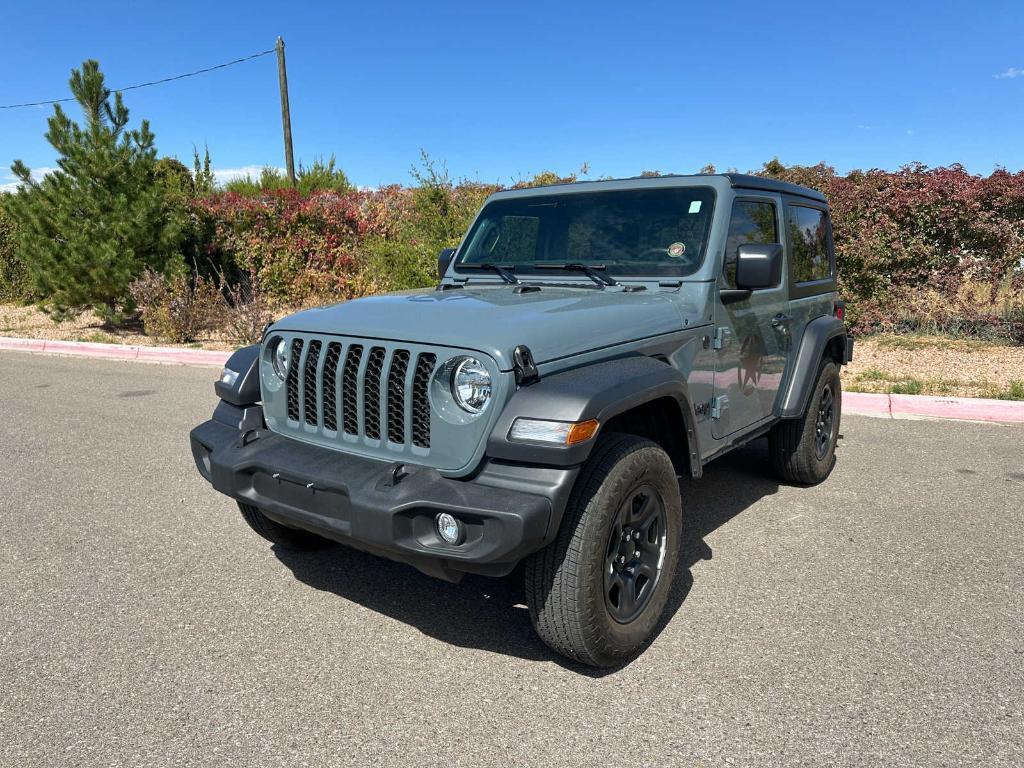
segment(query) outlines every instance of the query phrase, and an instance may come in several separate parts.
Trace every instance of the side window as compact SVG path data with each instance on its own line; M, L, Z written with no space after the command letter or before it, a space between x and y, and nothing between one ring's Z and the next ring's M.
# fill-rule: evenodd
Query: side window
M769 202L760 202L737 200L733 206L729 230L727 237L723 275L726 288L736 288L736 265L739 246L747 243L762 244L778 243L779 239L775 205Z
M794 282L799 283L826 279L832 277L832 267L829 251L829 237L827 216L823 210L801 206L789 206L788 211L788 229L791 246L791 255L792 271Z

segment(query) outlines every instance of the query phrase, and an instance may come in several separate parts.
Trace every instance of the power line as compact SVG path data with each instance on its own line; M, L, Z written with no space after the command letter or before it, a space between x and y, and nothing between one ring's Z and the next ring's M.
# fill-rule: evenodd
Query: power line
M122 88L112 89L112 92L120 92L152 86L199 75L245 62L256 58L275 53L276 49L269 49L237 59L216 65L191 72L148 82L127 86ZM0 109L9 109L25 107L42 106L66 102L74 101L73 96L59 99L7 105L0 105Z

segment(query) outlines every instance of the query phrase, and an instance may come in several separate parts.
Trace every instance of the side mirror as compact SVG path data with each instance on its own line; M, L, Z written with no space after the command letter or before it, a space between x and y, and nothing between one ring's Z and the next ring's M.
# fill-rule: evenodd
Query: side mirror
M736 268L736 285L740 290L752 291L775 287L780 284L782 275L783 251L781 244L773 243L769 244L744 244L739 246Z
M439 279L443 279L454 256L457 250L456 248L445 248L440 251L437 264L438 276Z

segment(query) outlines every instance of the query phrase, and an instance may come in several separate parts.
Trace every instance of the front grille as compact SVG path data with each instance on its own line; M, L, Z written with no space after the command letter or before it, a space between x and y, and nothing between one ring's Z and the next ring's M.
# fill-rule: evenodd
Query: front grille
M430 379L436 364L436 355L432 353L363 345L296 338L292 340L289 370L285 382L288 419L294 429L315 429L327 436L343 434L349 439L354 437L386 443L390 450L402 449L410 444L421 451L430 448L431 410L429 395Z

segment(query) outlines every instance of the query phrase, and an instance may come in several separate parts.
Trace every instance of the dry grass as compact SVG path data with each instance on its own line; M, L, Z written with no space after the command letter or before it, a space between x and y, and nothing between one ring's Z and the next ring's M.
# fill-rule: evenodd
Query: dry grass
M81 341L133 345L156 346L169 346L164 342L144 335L140 324L130 323L116 327L106 326L94 312L85 312L74 319L57 323L34 307L0 304L0 336L49 339L67 341ZM228 350L235 346L222 337L212 334L196 343L182 346L219 350Z
M907 336L879 335L858 340L855 349L855 359L843 372L843 387L849 391L882 392L1024 399L1024 347L966 339L956 339L940 336Z

